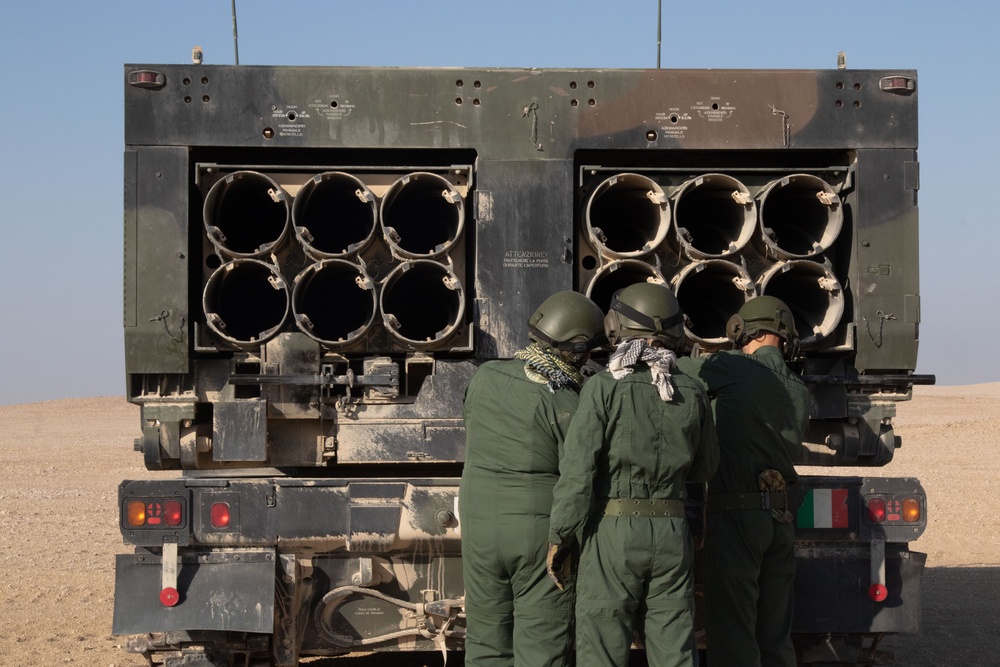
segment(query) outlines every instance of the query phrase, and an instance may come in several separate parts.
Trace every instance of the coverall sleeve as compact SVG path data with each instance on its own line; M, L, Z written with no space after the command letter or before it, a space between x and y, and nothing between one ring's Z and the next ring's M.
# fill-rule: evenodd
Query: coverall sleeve
M706 394L700 392L699 401L701 405L702 419L700 430L700 436L691 466L688 473L688 481L695 482L707 482L714 474L718 465L720 454L713 410Z
M594 481L599 457L604 446L608 420L608 397L606 393L607 384L594 378L585 385L580 396L579 406L569 426L559 467L560 477L553 490L553 506L550 518L549 541L554 544L572 544L583 527L589 515L593 496Z

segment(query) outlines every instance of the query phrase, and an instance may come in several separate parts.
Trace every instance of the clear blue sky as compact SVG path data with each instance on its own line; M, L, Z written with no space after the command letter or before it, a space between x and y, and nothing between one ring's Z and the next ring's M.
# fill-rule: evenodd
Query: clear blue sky
M124 63L189 63L192 45L204 47L206 64L234 63L230 0L141 0L92 2L35 0L4 2L0 8L0 194L0 404L124 393L122 313L122 72ZM1000 275L993 263L1000 250L1000 73L1000 12L995 1L962 2L847 0L797 3L663 0L662 67L831 69L842 50L851 69L917 69L920 77L921 245L922 326L918 372L936 374L941 385L1000 381L1000 357L993 334L1000 333ZM269 2L244 0L237 3L240 64L520 67L655 67L657 0L537 0L406 2L383 0Z

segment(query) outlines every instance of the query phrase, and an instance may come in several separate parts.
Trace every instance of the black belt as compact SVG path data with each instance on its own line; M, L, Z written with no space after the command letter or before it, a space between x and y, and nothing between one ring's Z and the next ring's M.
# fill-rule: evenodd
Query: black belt
M671 517L680 518L685 516L685 506L683 501L672 499L653 500L647 499L632 499L615 498L598 500L595 506L595 513L607 516L665 517Z
M707 509L709 513L734 510L761 510L784 509L788 507L786 492L759 492L755 493L738 493L709 496L707 500Z

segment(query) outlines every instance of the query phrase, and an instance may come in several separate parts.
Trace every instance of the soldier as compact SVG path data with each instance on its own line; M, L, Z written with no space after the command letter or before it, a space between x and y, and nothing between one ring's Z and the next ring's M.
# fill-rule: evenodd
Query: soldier
M466 457L460 490L460 502L467 629L465 663L468 667L572 665L574 589L559 590L546 575L546 546L553 487L557 480L565 433L576 409L583 380L580 370L593 348L603 343L603 313L595 303L580 293L565 290L546 299L528 321L530 346L515 353L515 359L487 362L474 374L466 393L464 411L467 440Z
M667 287L659 284L641 283L624 288L613 299L604 323L608 339L616 348L609 360L609 368L592 377L582 391L579 408L570 425L552 509L548 557L550 576L561 585L569 585L568 561L577 538L582 539L576 603L578 665L628 665L634 629L643 633L650 665L695 665L697 661L693 632L692 544L684 514L685 480L706 482L716 468L718 450L709 398L694 380L676 370L674 350L683 340L683 316L677 300Z
M806 385L785 365L797 352L797 336L793 315L785 303L775 297L763 296L749 300L727 323L727 333L735 349L681 362L681 367L704 383L713 399L720 450L720 463L708 486L708 513L703 563L708 664L730 667L794 667L796 658L790 635L794 576L793 527L786 503L786 485L797 481L792 457L799 446L808 423L809 393Z

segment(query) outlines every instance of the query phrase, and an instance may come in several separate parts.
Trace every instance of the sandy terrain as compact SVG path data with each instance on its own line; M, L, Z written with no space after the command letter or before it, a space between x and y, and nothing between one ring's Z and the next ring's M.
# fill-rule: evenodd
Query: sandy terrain
M133 452L132 443L138 432L138 409L119 398L95 398L0 407L0 664L23 667L79 664L94 667L128 667L145 665L143 658L121 651L122 638L111 636L115 553L126 553L117 527L116 488L121 479L155 477L142 467L141 455ZM919 477L929 496L929 528L915 546L929 555L924 594L924 632L918 637L896 637L882 645L896 652L896 665L919 666L963 665L996 665L1000 608L1000 515L993 501L1000 495L1000 383L960 387L917 387L913 401L900 405L895 425L904 442L892 465L877 474Z

